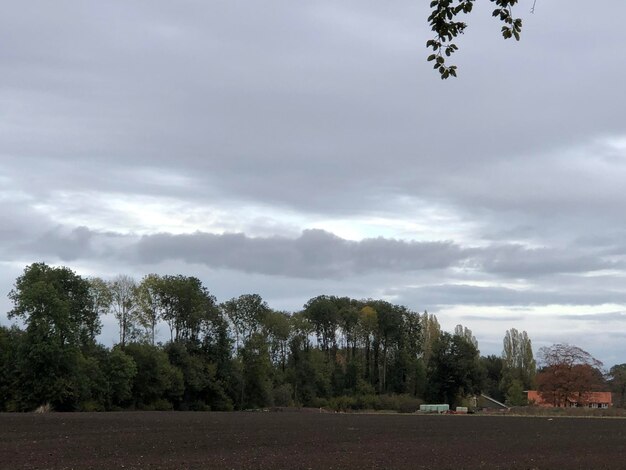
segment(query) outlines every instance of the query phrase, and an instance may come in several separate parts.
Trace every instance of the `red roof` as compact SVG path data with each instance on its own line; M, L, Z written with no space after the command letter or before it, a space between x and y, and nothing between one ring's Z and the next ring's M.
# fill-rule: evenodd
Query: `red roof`
M586 404L605 404L612 405L612 396L611 392L584 392L580 397L576 392L568 397L568 401L572 403L580 402ZM553 406L550 402L545 400L538 391L530 390L528 393L528 401L534 403L539 406Z

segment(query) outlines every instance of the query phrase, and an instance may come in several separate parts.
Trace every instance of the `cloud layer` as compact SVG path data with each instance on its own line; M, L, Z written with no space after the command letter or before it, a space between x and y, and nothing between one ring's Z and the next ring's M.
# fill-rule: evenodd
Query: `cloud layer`
M404 0L388 5L374 0L320 1L304 4L280 0L269 5L250 2L107 2L41 1L7 4L0 19L0 276L6 292L25 264L39 260L70 265L85 274L144 273L151 271L197 273L219 297L261 290L280 308L298 309L310 295L326 293L387 298L439 312L445 323L464 321L496 352L505 328L523 324L532 336L575 341L626 362L626 347L599 340L597 335L613 333L626 307L625 237L626 95L622 92L626 49L620 47L626 3L600 0L591 8L577 0L564 5L542 1L530 16L530 2L520 2L515 11L525 19L522 42L502 41L487 3L476 5L456 58L461 77L443 83L425 62L428 4Z

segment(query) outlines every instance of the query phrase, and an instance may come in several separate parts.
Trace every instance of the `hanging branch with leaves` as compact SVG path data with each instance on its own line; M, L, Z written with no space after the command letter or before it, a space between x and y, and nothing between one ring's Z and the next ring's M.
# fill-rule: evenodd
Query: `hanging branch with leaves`
M446 59L459 49L452 41L466 30L467 24L457 19L461 14L469 14L472 10L475 0L434 0L430 2L431 13L428 18L432 31L436 34L434 38L427 41L426 46L434 51L427 60L434 63L434 69L438 70L442 79L457 76L457 66L447 64ZM489 0L497 6L492 12L492 16L497 17L504 23L501 30L504 39L514 38L519 41L522 25L522 19L512 17L512 8L519 0Z

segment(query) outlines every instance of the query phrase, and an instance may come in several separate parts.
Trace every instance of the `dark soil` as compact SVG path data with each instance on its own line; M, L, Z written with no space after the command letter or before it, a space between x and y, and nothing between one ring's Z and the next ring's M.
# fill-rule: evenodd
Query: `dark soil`
M123 412L119 413L31 414L0 414L0 468L5 469L139 469L207 469L431 469L581 469L626 468L626 419L496 417L492 416L433 416L258 412L243 413Z

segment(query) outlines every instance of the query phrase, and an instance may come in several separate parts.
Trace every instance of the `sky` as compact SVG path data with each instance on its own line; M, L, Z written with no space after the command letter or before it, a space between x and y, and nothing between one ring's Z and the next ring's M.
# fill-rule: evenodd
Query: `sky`
M503 41L490 2L478 1L452 62L459 66L457 79L442 80L426 61L428 1L330 0L253 2L238 0L35 1L6 3L0 16L0 324L10 325L8 293L25 266L37 261L66 266L85 276L180 274L197 276L220 302L245 293L259 293L273 308L298 311L309 298L322 294L381 299L436 314L444 330L462 324L474 332L482 354L500 354L506 329L527 330L535 348L565 341L588 350L608 367L626 360L626 94L623 90L626 62L622 22L626 15L626 1L539 0L531 15L532 0L521 0L513 13L524 20L521 42ZM105 316L101 342L112 345L117 335L114 318Z

